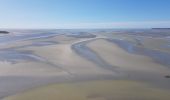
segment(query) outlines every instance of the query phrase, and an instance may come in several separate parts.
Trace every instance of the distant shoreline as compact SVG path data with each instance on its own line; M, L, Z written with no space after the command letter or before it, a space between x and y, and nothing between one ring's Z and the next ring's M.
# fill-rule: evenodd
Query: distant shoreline
M158 30L170 30L170 28L153 28L151 29Z

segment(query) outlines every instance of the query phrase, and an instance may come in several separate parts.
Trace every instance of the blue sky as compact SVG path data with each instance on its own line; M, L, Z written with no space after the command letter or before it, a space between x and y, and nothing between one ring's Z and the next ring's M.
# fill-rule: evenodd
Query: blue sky
M0 28L140 28L161 27L170 27L170 0L0 0Z

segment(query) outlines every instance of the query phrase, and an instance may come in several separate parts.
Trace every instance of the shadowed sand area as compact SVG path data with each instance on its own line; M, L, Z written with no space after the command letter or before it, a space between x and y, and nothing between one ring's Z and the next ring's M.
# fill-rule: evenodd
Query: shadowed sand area
M170 75L170 67L169 65L170 55L168 50L164 48L169 44L167 37L155 37L149 38L146 36L131 35L130 33L125 34L117 34L111 31L91 31L85 31L81 32L81 30L77 31L71 30L55 30L51 31L37 31L31 34L19 32L17 35L8 35L0 37L0 98L3 100L71 100L145 100L170 100L170 80L164 76Z

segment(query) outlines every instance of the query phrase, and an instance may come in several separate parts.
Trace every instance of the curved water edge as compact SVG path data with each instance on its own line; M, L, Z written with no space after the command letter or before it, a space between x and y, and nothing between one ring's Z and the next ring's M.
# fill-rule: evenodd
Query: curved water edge
M88 41L83 41L76 43L71 46L72 50L76 52L77 54L86 59L89 61L94 63L102 68L107 69L105 70L109 70L115 72L116 72L116 68L118 67L112 65L108 63L104 60L101 58L103 57L101 57L94 51L90 48L86 46L88 43L94 41L98 39L103 39L101 38L93 38L95 39L86 40Z
M170 59L170 54L165 52L163 52L156 50L149 49L142 46L139 46L129 42L129 41L117 39L113 39L110 38L106 39L106 40L112 43L116 44L121 48L129 53L134 54L149 56L150 57L155 61L163 65L165 65L169 67L170 67L170 61L169 63Z
M4 62L8 62L12 64L18 63L24 61L28 61L37 62L41 61L39 62L44 62L44 59L39 56L32 53L32 51L28 51L24 50L26 51L11 50L0 50L0 61Z
M63 35L62 34L56 33L37 33L35 34L28 34L14 35L9 35L0 37L0 44L15 43L13 42L19 41L23 41L37 39L49 38L54 37L59 35Z

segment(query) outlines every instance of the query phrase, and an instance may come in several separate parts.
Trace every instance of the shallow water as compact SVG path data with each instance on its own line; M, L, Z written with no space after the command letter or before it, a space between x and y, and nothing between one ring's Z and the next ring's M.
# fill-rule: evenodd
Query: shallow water
M109 70L113 70L111 71L116 72L115 68L117 67L112 65L111 65L103 60L100 56L91 49L86 46L87 43L91 41L82 41L84 42L77 43L72 45L72 49L78 54L88 60L98 65L99 66L100 66L105 69Z
M39 61L43 61L45 60L40 57L34 54L30 51L21 51L13 50L9 50L1 51L0 49L0 61L6 62L10 62L10 63L14 64L18 62L27 61L31 61L35 62Z
M111 42L115 43L123 49L127 51L129 53L136 54L145 55L150 57L155 60L155 61L168 66L170 67L170 61L169 63L170 59L170 53L162 52L158 50L154 50L145 48L146 47L141 47L132 43L128 42L130 41L115 39L108 39L109 42Z
M15 35L16 34L12 35L2 36L0 38L0 42L1 44L6 43L4 44L18 41L21 41L35 39L47 38L59 35L58 33L37 33L33 34L35 33L29 33L31 34L27 34Z

